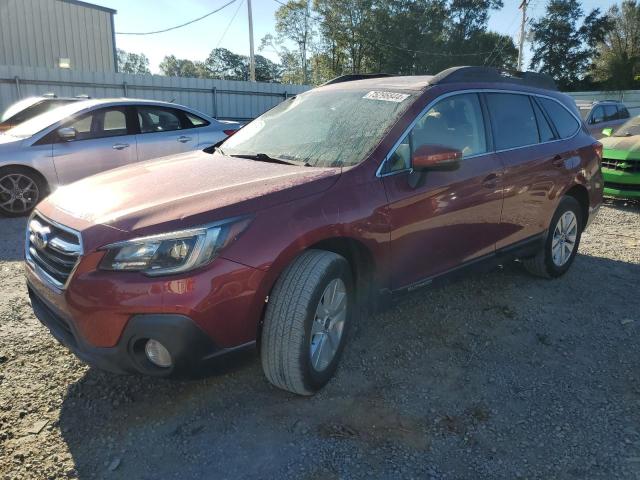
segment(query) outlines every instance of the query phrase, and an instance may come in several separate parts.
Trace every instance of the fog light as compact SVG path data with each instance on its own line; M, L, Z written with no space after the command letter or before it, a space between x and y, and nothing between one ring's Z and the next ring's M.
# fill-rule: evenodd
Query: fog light
M167 368L172 365L172 361L171 356L169 352L158 340L151 339L146 342L145 347L145 353L147 357L153 364L163 368Z

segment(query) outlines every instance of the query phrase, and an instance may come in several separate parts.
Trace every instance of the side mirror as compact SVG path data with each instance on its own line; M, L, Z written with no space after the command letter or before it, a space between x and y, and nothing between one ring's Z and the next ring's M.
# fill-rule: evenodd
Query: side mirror
M609 127L602 130L602 134L607 137L610 137L613 133L613 128Z
M449 147L441 145L430 144L421 146L414 152L412 162L413 169L417 171L434 170L454 170L458 168L463 155L462 151Z
M75 139L77 133L74 127L65 127L57 130L58 135L62 140L67 141L71 141Z

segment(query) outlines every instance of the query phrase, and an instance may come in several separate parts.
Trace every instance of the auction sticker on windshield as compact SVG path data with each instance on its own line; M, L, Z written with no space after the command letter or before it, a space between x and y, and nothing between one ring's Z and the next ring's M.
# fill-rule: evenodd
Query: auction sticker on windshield
M411 95L393 92L383 91L370 91L362 98L367 99L378 100L399 103L403 101Z

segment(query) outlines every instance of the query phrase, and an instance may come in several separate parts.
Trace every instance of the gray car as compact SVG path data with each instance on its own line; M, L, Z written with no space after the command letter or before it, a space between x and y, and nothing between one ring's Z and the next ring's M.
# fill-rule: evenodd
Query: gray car
M97 173L139 161L196 150L203 150L219 144L241 127L240 123L217 120L197 111L171 103L128 99L97 99L76 102L62 106L33 118L0 135L0 214L7 216L19 216L29 213L42 198L57 187Z
M592 101L584 101L578 100L576 103L589 131L594 138L599 139L603 137L602 130L606 128L611 128L615 129L627 121L630 117L629 111L622 102L614 100Z

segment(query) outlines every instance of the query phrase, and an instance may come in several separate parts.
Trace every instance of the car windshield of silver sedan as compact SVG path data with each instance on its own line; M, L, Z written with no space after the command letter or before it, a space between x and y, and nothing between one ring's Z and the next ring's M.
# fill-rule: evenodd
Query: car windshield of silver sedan
M259 160L264 159L275 159L289 163L314 167L346 167L358 164L377 146L387 132L414 101L418 93L411 91L394 91L346 88L342 89L327 88L312 91L287 100L253 121L227 140L222 146L223 154Z
M36 116L6 131L4 134L20 138L27 138L32 136L50 126L88 107L86 101L80 101L64 105Z

